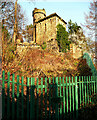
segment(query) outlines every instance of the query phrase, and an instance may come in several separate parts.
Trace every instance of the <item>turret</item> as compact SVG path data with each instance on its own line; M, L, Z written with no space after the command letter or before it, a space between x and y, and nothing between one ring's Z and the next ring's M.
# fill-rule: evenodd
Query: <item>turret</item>
M39 20L44 18L45 16L46 18L46 14L45 9L39 9L35 8L33 11L33 26L34 24L34 23L39 21Z

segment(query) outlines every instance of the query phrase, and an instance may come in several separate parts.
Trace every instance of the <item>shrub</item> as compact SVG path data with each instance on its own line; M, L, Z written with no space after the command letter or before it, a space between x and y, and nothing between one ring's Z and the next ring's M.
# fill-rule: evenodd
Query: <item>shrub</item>
M45 50L47 46L45 41L44 43L43 41L42 49Z

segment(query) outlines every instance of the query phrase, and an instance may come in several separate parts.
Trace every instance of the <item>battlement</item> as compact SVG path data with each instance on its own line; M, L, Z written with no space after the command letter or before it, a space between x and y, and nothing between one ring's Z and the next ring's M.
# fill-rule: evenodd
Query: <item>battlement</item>
M33 11L33 25L36 21L37 22L41 19L45 18L46 17L46 13L45 9L39 9L35 8Z
M46 12L44 8L43 9L39 9L35 8L33 11L33 15L37 13L45 14L43 15L46 16Z

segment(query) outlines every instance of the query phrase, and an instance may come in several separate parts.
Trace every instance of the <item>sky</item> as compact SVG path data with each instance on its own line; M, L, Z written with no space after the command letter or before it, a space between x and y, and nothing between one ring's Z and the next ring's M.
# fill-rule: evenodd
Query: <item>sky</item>
M91 0L67 0L69 1L62 0L58 1L60 0L37 0L33 2L30 0L22 0L22 3L21 0L18 0L18 2L21 6L24 12L25 16L27 16L27 24L30 25L28 24L33 24L33 21L32 12L34 9L35 8L42 9L44 8L46 12L46 16L47 16L53 13L56 13L63 19L68 23L69 20L71 19L74 24L75 22L79 25L84 24L85 22L85 17L84 13L87 13L88 15L90 3Z

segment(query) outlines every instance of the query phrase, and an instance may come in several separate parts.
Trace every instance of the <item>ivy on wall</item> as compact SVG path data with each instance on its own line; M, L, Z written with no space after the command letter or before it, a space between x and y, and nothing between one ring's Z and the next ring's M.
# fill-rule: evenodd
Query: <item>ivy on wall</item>
M57 27L57 41L59 48L60 51L62 52L66 52L68 48L69 51L70 47L70 41L68 41L68 33L65 28L65 27L62 26L64 25L58 24Z

